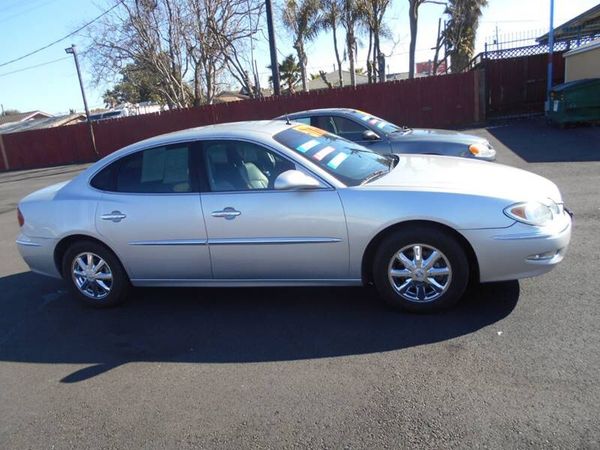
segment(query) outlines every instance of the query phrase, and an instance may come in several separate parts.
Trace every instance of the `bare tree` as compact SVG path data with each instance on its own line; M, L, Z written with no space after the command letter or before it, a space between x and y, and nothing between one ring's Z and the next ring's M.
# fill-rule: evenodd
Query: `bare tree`
M377 81L379 73L379 59L383 56L380 45L381 38L389 35L389 31L385 26L383 22L384 16L391 0L365 0L365 13L364 20L367 27L369 35L369 42L367 60L367 74L370 82ZM380 75L379 80L380 82L384 81Z
M441 63L447 55L444 55L440 60L440 51L444 46L444 35L441 29L441 23L442 19L440 17L438 20L438 26L436 42L434 49L435 50L433 62L432 67L432 75L438 75L438 71Z
M409 4L409 14L410 36L409 59L409 78L414 78L415 64L415 59L418 23L418 14L420 6L425 3L430 3L442 5L446 5L446 1L428 0L408 0Z
M109 81L123 68L132 63L154 73L160 81L157 88L164 103L173 108L211 103L223 82L227 67L245 90L252 91L245 67L251 67L252 63L239 55L256 30L260 9L259 0L123 0L113 13L106 16L90 32L91 44L87 52L95 69L96 81Z
M194 106L204 103L211 104L217 93L217 80L225 64L223 56L218 49L219 45L215 34L211 33L210 15L213 11L213 4L195 0L188 0L186 4L185 36L187 54L193 67Z
M196 38L200 41L208 39L214 42L214 53L222 58L231 75L241 86L243 91L252 98L258 95L255 84L249 74L249 69L253 71L253 61L249 58L250 54L247 50L251 40L258 30L259 20L264 3L258 0L188 0L192 5L194 10L203 8L207 29ZM196 23L201 23L201 19L197 19Z
M159 81L157 88L164 103L173 108L188 106L192 100L193 93L184 80L188 72L189 68L185 42L183 36L180 17L181 12L179 4L172 0L124 0L113 13L104 17L97 26L90 29L91 44L86 53L93 65L96 81L111 81L123 68L132 63L156 74Z

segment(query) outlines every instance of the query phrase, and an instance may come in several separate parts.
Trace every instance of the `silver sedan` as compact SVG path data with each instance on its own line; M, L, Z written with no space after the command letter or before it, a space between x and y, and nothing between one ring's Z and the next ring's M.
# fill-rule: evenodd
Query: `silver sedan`
M395 307L421 312L446 308L460 299L469 281L489 282L535 276L553 269L563 258L570 240L571 221L556 186L545 178L514 168L467 159L426 155L383 155L309 125L265 121L216 125L163 135L131 145L100 160L72 180L34 192L18 203L18 218L22 229L16 243L24 259L34 272L65 279L80 300L94 306L109 306L123 301L130 286L284 286L374 284L384 300Z
M491 161L496 160L496 152L488 141L480 137L451 130L410 128L396 125L366 112L347 108L323 108L291 113L278 118L291 120L312 125L357 143L379 153L399 153L432 154L461 157Z

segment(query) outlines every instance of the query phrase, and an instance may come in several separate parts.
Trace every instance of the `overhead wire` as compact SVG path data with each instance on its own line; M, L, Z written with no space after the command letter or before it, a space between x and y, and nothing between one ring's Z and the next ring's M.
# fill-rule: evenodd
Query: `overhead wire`
M0 23L4 23L9 21L15 18L47 6L47 5L56 1L57 0L47 0L41 4L40 1L42 0L35 0L30 4L26 5L25 4L26 8L16 12L14 14L0 18Z
M81 31L104 16L109 13L123 3L124 0L120 0L114 5L110 8L101 14L70 33L46 45L19 57L13 59L0 64L0 67L2 67L24 59L42 51L65 40Z
M42 63L26 67L8 72L2 73L0 74L0 78L32 69L37 68L51 64L68 59L71 59L71 56L65 56L67 57L63 57Z

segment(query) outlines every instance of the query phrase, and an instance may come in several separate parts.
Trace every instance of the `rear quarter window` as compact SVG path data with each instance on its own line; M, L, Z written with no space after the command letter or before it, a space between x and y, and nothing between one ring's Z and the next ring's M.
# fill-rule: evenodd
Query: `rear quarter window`
M167 147L158 147L137 152L122 158L103 169L93 177L90 183L92 187L105 191L129 193L181 193L192 192L192 180L190 168L190 150L186 144Z

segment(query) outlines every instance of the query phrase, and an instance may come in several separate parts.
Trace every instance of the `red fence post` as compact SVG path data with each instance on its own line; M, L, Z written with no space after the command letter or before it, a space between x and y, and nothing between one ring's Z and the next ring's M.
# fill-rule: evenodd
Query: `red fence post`
M2 156L2 158L0 161L0 170L7 170L10 168L6 151L2 134L0 134L0 152Z

